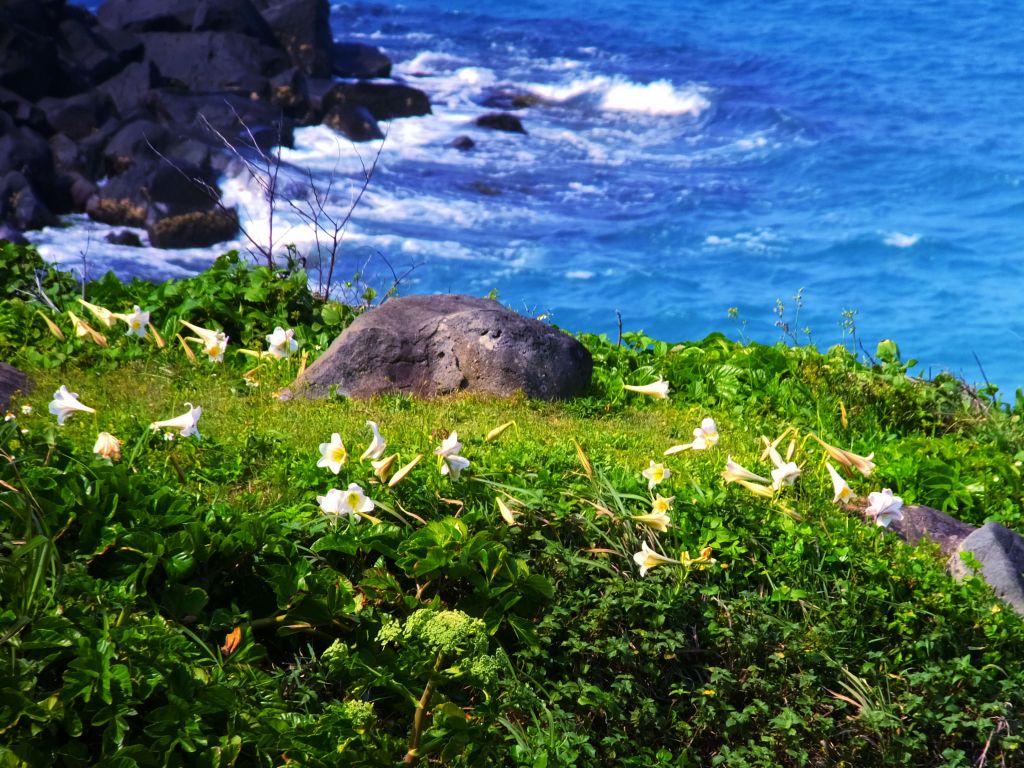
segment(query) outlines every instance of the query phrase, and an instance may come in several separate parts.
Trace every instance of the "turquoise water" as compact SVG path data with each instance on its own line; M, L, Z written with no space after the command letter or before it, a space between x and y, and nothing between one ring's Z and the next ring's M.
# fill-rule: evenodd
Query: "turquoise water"
M398 75L432 95L434 116L393 122L366 198L354 215L344 262L380 283L412 266L401 292L498 292L503 302L523 311L545 313L567 330L615 333L618 311L625 327L672 341L699 338L715 330L768 342L777 340L775 301L781 299L792 328L807 328L819 348L841 341L844 310L855 311L856 334L870 352L880 338L893 337L926 375L948 370L976 383L985 375L1007 393L1024 384L1024 328L1019 299L1024 271L1024 25L1014 4L990 2L840 3L819 1L611 2L607 0L444 4L409 0L395 5L333 5L335 35L378 44L393 57ZM540 104L520 111L528 136L489 133L470 125L489 93L512 90L540 97ZM324 179L353 169L321 129L308 129L285 160ZM478 141L466 154L445 145L463 132ZM793 298L802 289L802 307L797 320Z

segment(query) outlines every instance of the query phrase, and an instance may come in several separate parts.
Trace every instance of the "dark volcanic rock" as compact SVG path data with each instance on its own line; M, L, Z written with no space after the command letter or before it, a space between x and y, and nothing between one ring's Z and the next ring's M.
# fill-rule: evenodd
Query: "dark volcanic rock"
M541 98L531 92L505 89L496 89L488 92L480 103L484 107L501 110L516 110L531 107L541 102Z
M276 44L275 39L270 27L250 0L106 0L98 12L99 20L108 27L140 33L149 32L174 32L225 31L236 32L259 40L266 44Z
M216 175L212 168L191 166L181 163L173 165L158 157L138 159L124 172L111 178L89 201L86 209L91 218L112 225L138 228L159 222L164 218L211 211L218 199L215 185ZM183 235L164 238L180 244ZM176 231L191 231L179 227ZM202 236L203 244L213 244L204 242L208 239Z
M117 245L132 247L142 247L142 241L136 233L129 230L124 230L114 233L110 233L105 237L106 242Z
M62 133L74 140L79 141L89 136L114 115L115 111L113 100L102 91L91 91L65 98L43 98L37 104L44 114L51 134Z
M334 107L326 113L323 119L323 123L334 130L343 134L354 142L368 141L385 138L372 114L365 107L341 105Z
M29 241L16 229L4 223L0 223L0 243L9 242L18 245L28 245Z
M1024 613L1024 540L1020 535L998 523L990 522L966 537L959 546L958 551L949 561L949 569L955 577L962 578L970 574L970 570L959 556L959 552L971 552L981 565L979 573L995 592L1013 606L1018 613Z
M288 56L280 49L271 47L254 38L235 32L202 31L198 32L154 32L140 34L146 45L146 61L154 63L163 77L194 92L210 92L223 91L263 95L269 91L269 78L288 68L290 64Z
M63 20L58 26L58 37L61 42L60 53L72 65L93 82L101 81L114 75L131 62L141 59L143 47L140 39L128 33L99 26L94 18L83 9L70 8L66 10L81 12Z
M475 122L478 126L494 130L526 134L527 133L520 120L517 116L507 113L491 113L478 117Z
M149 114L156 120L184 132L188 132L221 143L209 130L215 130L236 147L251 147L254 139L258 148L265 151L276 145L292 147L294 122L283 115L280 108L266 102L251 99L238 94L224 93L190 94L168 89L157 89L148 93L145 103Z
M122 118L129 119L140 109L148 92L165 84L156 65L150 62L137 62L130 64L118 73L97 86L99 90L111 98Z
M294 396L326 397L334 386L338 393L361 399L388 392L402 392L428 397L463 391L509 396L520 391L530 397L550 400L574 397L589 387L593 367L590 353L572 337L548 325L516 313L491 300L459 295L423 295L393 299L363 314L333 342L330 348L291 385Z
M392 62L380 49L373 46L357 43L337 43L333 45L332 58L332 68L333 74L339 77L366 79L390 77Z
M954 555L962 541L977 529L973 526L958 520L936 509L924 506L913 505L902 508L903 519L891 522L890 529L909 544L916 544L925 539L938 545L945 556Z
M19 229L36 229L57 224L57 219L47 206L40 198L24 176L16 171L12 171L0 178L0 218L5 218L10 221Z
M386 120L430 114L431 110L429 99L425 93L405 85L359 82L355 83L337 83L322 97L321 106L325 113L337 107L365 107L376 120Z
M330 10L328 0L255 0L255 4L272 31L281 47L288 52L293 64L307 75L314 77L329 77L332 73L333 41L329 21Z
M16 392L27 393L31 390L31 381L27 375L18 369L4 362L0 362L0 411L6 411L10 406L12 397Z
M233 238L239 230L239 221L237 213L234 209L217 209L195 212L164 218L147 229L151 246L168 249L194 247L206 247Z

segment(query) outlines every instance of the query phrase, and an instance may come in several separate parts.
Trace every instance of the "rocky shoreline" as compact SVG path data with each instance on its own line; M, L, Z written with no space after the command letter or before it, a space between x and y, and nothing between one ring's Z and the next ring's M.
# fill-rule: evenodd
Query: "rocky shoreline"
M106 225L146 228L151 246L162 248L206 247L235 237L239 227L238 213L220 204L216 183L233 156L224 144L264 151L274 146L291 146L294 128L323 123L354 142L382 138L378 121L429 114L432 108L426 94L391 78L391 60L375 46L333 40L328 0L106 0L95 14L62 0L12 0L0 7L0 240L24 241L20 232L58 224L58 215L83 212ZM133 233L124 232L124 244L140 244Z

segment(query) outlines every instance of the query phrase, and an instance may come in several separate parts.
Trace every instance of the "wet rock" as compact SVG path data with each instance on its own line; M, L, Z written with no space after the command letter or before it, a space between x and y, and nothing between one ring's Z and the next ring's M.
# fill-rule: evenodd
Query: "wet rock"
M1024 613L1024 538L1001 524L992 522L986 524L966 537L960 544L957 552L949 561L950 572L960 580L972 572L958 555L962 552L970 552L981 565L979 574L992 588L994 592L1005 600L1019 613Z
M430 114L431 110L429 99L425 93L419 90L405 85L362 82L355 83L337 83L322 97L321 107L327 112L337 107L365 107L376 120L389 120L397 118L419 116Z
M310 112L310 103L306 76L299 67L293 67L270 79L270 103L281 110L286 115L303 121Z
M166 127L152 120L140 119L123 125L113 135L103 148L104 171L110 175L117 175L125 172L137 162L157 158L157 153L164 154L171 134Z
M196 247L207 247L233 238L239 231L239 221L237 213L234 209L226 210L218 208L210 211L200 211L164 218L147 228L150 243L153 247L170 249Z
M86 212L90 218L96 221L114 226L145 227L147 219L147 209L145 205L141 204L130 198L120 198L95 194L86 203Z
M514 312L493 301L462 295L422 295L393 299L361 315L290 388L292 396L327 397L332 389L349 397L364 398L395 391L428 397L463 391L509 396L521 391L530 397L549 400L570 398L582 393L590 384L593 363L589 352L572 337L548 325Z
M517 116L504 112L499 113L491 113L483 115L477 118L475 122L477 126L493 130L525 134L527 133L520 120Z
M535 94L525 91L502 89L495 89L487 93L480 103L484 107L505 111L522 109L534 106L542 101L540 97Z
M4 223L0 223L0 243L9 242L18 245L28 245L29 241L16 229Z
M384 135L373 116L366 107L358 106L340 105L334 107L326 113L323 119L324 124L355 142L361 142L382 139Z
M132 247L142 247L142 241L136 233L129 230L122 230L115 233L110 233L105 237L106 242L117 245Z
M221 140L210 131L216 131L236 147L251 147L254 140L258 149L266 151L275 146L293 146L294 122L282 114L281 109L264 101L255 100L233 93L216 93L200 94L184 93L168 88L152 90L146 97L145 104L149 115L155 120L183 132L191 132L195 137L203 136L221 146Z
M460 135L450 142L449 146L462 151L467 151L472 149L476 146L476 142L470 137L466 135Z
M373 46L357 43L335 43L332 50L332 73L339 77L364 79L385 78L391 76L392 62L380 49Z

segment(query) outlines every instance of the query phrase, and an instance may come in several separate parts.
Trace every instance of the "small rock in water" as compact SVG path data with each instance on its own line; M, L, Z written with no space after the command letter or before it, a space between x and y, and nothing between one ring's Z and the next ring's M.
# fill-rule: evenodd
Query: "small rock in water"
M481 127L500 131L527 134L527 132L518 117L508 113L502 112L500 113L491 113L483 115L477 118L475 124Z
M466 135L460 135L450 142L449 146L462 151L467 151L472 149L476 146L476 142L473 139Z
M105 237L106 242L116 245L135 247L142 247L142 242L138 235L130 230L122 230L115 233L110 233Z

